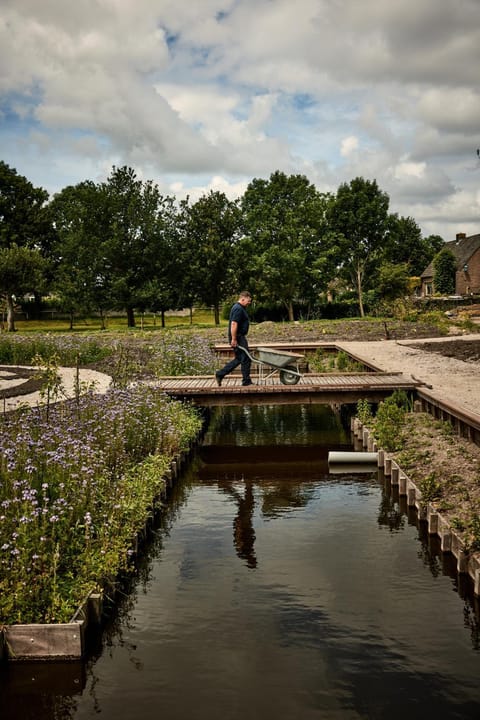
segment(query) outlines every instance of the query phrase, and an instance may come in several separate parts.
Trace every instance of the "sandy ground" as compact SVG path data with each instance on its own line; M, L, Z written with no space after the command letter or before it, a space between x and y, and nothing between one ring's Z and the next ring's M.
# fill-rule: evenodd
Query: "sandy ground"
M80 372L80 383L90 387L93 384L95 392L104 393L109 387L111 380L110 376L96 371L82 369ZM5 411L14 409L22 405L35 406L43 403L40 392L33 392L26 394L21 394L3 399L1 408ZM75 392L76 368L60 368L61 375L64 393L63 397L75 397ZM11 388L13 384L19 387L26 381L17 377L13 367L11 372L3 366L0 375L0 390Z
M418 347L425 343L448 343L448 338L424 340L389 340L362 342L336 342L337 346L371 363L383 371L392 372L401 372L405 375L413 377L431 387L431 391L446 401L480 415L480 368L478 362L468 362L430 352L424 351ZM463 335L461 340L478 342L479 335ZM458 337L450 340L458 340Z

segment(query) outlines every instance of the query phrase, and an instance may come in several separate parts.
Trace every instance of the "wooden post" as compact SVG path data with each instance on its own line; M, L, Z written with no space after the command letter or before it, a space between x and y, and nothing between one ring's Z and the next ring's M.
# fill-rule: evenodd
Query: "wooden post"
M399 474L400 470L398 466L395 462L392 462L391 469L391 481L392 485L398 485L399 481Z
M476 569L475 571L474 578L474 593L476 596L480 596L480 569Z
M466 573L468 568L467 569L468 563L468 556L465 552L463 548L461 549L459 549L459 550L457 558L457 571L460 573Z
M441 543L441 552L451 552L452 548L452 533L448 530L446 531L442 531L440 535Z
M432 511L430 504L427 509L428 529L428 534L438 534L439 517L437 513Z

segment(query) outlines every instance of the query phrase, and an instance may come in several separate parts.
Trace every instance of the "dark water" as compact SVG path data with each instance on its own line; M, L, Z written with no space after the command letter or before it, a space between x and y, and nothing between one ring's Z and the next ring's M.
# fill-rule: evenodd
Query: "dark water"
M351 449L349 433L344 432L337 416L325 406L228 408L218 412L192 469L174 490L160 528L141 565L135 583L87 664L70 664L11 666L1 670L0 718L72 719L101 718L120 720L151 718L202 720L252 718L344 720L419 718L460 719L480 718L480 654L478 601L471 599L469 582L457 580L454 563L439 553L438 542L427 537L424 528L391 492L378 473L329 475L326 459L330 449Z

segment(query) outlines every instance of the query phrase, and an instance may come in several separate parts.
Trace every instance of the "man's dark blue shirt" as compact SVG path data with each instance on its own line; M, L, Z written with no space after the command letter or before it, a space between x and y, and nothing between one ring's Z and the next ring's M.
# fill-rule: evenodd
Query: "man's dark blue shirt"
M231 341L231 327L232 321L237 322L238 326L237 332L237 336L245 336L248 334L249 326L249 317L247 312L241 304L237 302L232 307L230 312L229 321L229 327L228 334L230 343Z

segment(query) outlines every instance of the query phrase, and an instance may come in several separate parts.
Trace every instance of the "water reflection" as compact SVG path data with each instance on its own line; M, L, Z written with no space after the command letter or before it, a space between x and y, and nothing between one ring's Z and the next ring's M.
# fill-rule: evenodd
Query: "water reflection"
M194 464L194 473L204 482L216 481L221 492L229 494L237 504L237 513L233 522L233 541L238 557L245 560L247 567L256 569L258 562L254 549L255 535L253 520L255 505L254 481L258 487L259 503L263 519L277 518L291 509L305 507L310 495L305 479L313 475L324 476L328 474L328 452L333 449L350 448L351 442L338 415L327 406L297 406L294 411L284 406L246 406L242 408L219 408L212 421ZM242 467L241 477L237 477L232 469Z
M378 516L378 521L379 525L386 527L392 532L398 532L404 529L406 519L405 513L407 509L406 501L398 498L398 493L394 494L389 490L388 484L386 490L382 495Z
M347 433L341 422L340 414L325 405L299 405L292 413L292 406L272 405L216 408L205 441L208 446L215 439L213 444L240 447L283 446L290 445L311 447L313 445L327 447L332 444L347 448L351 447L350 433Z
M70 666L60 685L53 686L46 676L34 683L12 666L0 678L1 720L33 717L37 720L84 720L99 716L121 720L160 714L170 720L205 720L217 715L235 720L243 718L350 720L436 717L441 720L478 718L480 696L479 608L468 584L425 531L425 527L378 472L361 476L328 474L327 451L340 446L349 449L349 438L333 411L306 407L277 409L235 408L219 412L192 466L170 494L169 501L130 582L126 582L119 602L82 673Z
M238 557L244 559L249 568L253 568L257 567L257 560L254 549L255 533L253 525L254 501L253 483L252 480L246 480L243 484L241 493L238 488L232 481L225 480L219 482L218 486L221 491L229 494L236 502L238 509L237 513L233 522L233 536L234 544Z

